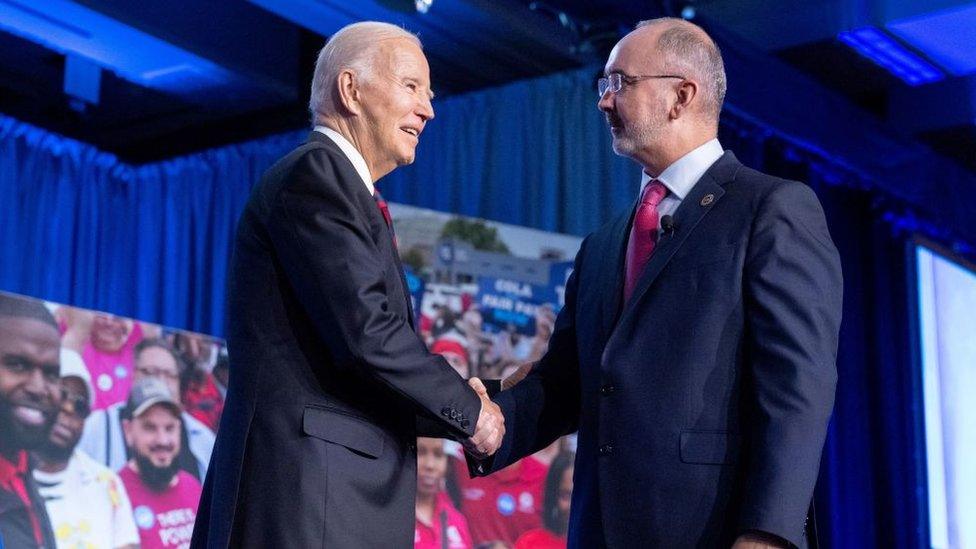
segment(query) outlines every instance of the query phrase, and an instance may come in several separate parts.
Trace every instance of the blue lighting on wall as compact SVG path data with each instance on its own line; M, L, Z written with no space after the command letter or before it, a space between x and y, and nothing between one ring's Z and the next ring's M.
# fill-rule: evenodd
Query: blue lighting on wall
M46 0L42 2L30 2L26 0L0 0L0 29L29 40L65 55L75 55L87 59L126 80L147 87L181 96L194 97L200 93L229 85L237 78L235 74L224 68L195 54L70 0Z
M838 38L863 56L884 68L911 86L916 86L942 80L946 77L940 69L910 51L879 29L872 27L867 27L839 33Z
M420 15L429 16L426 10L421 9L421 5L426 5L427 10L440 11L432 7L433 1L419 0L415 2L399 0L379 0L369 1L361 0L357 3L316 0L246 0L249 2L297 25L323 36L330 36L346 25L366 20L385 21L416 32ZM464 2L454 2L451 7L458 9Z
M891 22L885 26L888 30L939 64L954 75L959 76L976 73L976 3L971 5Z

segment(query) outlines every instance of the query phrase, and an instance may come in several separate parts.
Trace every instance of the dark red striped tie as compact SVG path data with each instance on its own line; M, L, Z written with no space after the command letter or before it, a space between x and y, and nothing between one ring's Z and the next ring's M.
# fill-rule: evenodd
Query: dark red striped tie
M397 245L397 241L393 226L392 218L386 201L382 197L382 196L377 189L374 193L374 199L381 212L390 232L395 248Z

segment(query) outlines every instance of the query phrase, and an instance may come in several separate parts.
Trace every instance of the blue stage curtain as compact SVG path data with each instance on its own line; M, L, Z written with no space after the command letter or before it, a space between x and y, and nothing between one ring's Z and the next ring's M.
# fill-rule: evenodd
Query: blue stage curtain
M304 130L135 168L89 146L0 115L0 289L218 335L223 334L225 281L235 223L252 185L273 161L305 138ZM835 412L826 448L817 503L822 537L828 547L912 547L925 545L925 521L917 394L911 344L906 235L898 231L884 193L862 175L845 172L843 161L826 158L765 128L730 104L723 116L720 140L748 165L781 176L807 181L821 197L844 263L845 307L838 366L840 377ZM640 171L631 161L614 156L593 88L596 69L589 68L436 101L436 116L423 135L416 164L400 169L378 183L388 200L559 232L586 234L634 202Z
M887 219L885 202L862 181L819 158L811 157L777 140L767 140L755 165L771 173L808 182L822 201L833 238L842 258L844 278L844 307L837 362L838 382L834 412L825 447L816 498L820 534L827 547L879 547L902 548L928 547L925 501L924 451L918 366L913 357L913 326L910 284L916 283L909 258L912 236Z
M0 289L159 323L219 335L223 329L224 285L236 219L242 210L251 187L269 165L302 138L299 132L139 167L130 166L90 146L0 115Z

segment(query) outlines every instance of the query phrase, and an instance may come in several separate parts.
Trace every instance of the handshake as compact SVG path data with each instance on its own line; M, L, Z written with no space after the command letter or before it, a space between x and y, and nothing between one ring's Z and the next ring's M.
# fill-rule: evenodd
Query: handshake
M467 381L471 387L477 394L481 400L481 409L476 426L474 435L462 442L466 451L476 458L483 459L493 455L501 445L505 432L504 417L499 406L490 400L487 390L482 381L476 376Z
M477 458L484 459L494 454L501 445L505 432L505 419L498 405L490 400L486 387L479 378L473 377L467 381L480 398L482 404L474 435L464 441L463 445L468 453ZM501 388L507 390L523 379L528 374L532 367L532 363L521 366L515 373L503 380Z

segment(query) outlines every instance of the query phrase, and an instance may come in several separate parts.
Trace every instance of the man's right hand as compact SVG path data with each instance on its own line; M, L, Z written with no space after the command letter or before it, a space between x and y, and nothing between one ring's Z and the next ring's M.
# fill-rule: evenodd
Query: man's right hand
M475 377L468 380L469 384L478 395L482 404L474 435L464 442L464 446L467 451L476 457L483 458L494 454L501 445L505 431L503 414L498 406L489 399L487 390L481 380Z

